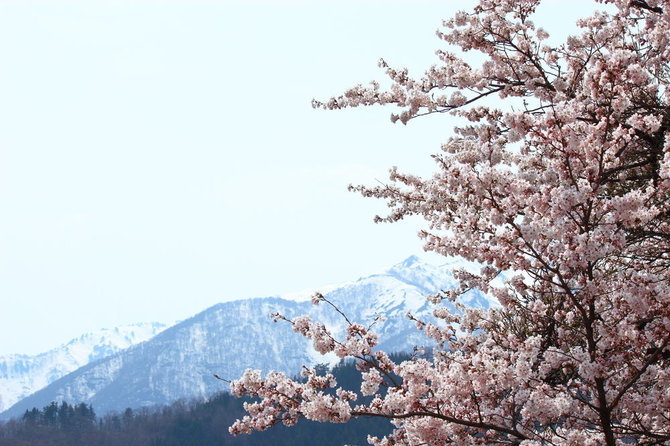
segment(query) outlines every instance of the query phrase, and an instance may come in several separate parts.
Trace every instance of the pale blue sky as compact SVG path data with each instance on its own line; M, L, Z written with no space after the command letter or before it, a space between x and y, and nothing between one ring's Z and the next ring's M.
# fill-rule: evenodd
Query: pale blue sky
M430 156L448 136L453 123L446 115L415 121L406 127L389 123L390 108L323 112L311 109L311 98L325 99L356 83L383 78L376 64L380 57L416 73L436 60L433 52L441 45L434 33L443 18L472 1L146 1L62 1L0 0L0 354L41 352L86 331L140 321L171 321L185 318L223 300L278 294L353 279L421 252L417 220L394 225L374 225L372 218L384 205L346 191L347 184L385 180L388 167L395 165L412 172L431 172ZM564 32L591 3L586 1L553 1L544 13L546 29Z

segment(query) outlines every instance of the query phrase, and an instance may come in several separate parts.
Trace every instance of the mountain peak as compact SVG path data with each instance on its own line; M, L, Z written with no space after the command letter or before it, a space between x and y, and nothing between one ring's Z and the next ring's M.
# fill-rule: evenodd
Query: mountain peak
M393 267L394 268L399 266L407 268L412 267L418 264L422 264L423 262L419 257L415 255L411 255L401 262Z

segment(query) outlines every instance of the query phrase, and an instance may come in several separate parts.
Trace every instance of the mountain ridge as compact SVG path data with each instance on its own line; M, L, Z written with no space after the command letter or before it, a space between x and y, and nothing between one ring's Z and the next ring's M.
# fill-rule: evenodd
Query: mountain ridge
M112 328L107 328L83 334L47 351L35 355L13 354L0 356L0 411L4 410L20 400L84 365L104 358L150 338L166 328L168 324L155 322L124 325Z
M290 324L274 323L267 315L279 312L290 318L303 314L322 322L339 338L343 333L347 322L327 305L313 305L303 296L296 300L294 294L292 300L279 296L235 300L219 303L165 330L148 340L74 371L19 402L1 414L1 418L14 417L33 407L42 407L52 401L85 402L93 405L98 413L168 403L181 398L205 397L226 388L211 376L215 373L228 378L237 378L247 368L257 368L263 371L276 370L291 374L297 373L302 365L334 361L333 357L320 357L312 348L308 341L292 331ZM383 315L386 320L374 326L381 341L379 348L388 351L408 351L426 340L406 316L409 311L426 320L432 318L432 309L426 299L426 295L457 286L451 272L453 261L449 267L428 265L413 256L384 271L333 287L324 294L353 320L363 323L371 322L377 315ZM489 307L494 301L475 290L468 296L474 305Z

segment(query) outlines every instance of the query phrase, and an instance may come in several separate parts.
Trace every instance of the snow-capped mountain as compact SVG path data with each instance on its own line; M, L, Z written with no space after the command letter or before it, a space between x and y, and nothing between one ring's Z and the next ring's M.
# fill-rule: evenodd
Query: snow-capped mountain
M142 323L101 330L83 335L47 352L32 356L26 355L16 355L0 356L0 412L5 410L20 400L84 365L111 355L154 336L167 327L164 323Z
M323 322L335 333L341 335L347 322L328 305L312 305L307 299L309 293L288 298L274 297L238 300L219 304L162 332L153 338L102 360L89 364L54 382L45 388L20 401L0 416L6 418L20 415L33 407L42 407L52 401L84 402L92 404L98 414L113 410L168 403L180 398L203 397L225 389L225 384L213 378L213 374L237 379L247 367L296 374L303 364L327 363L328 359L318 355L304 338L293 332L289 323L273 323L268 314L279 312L289 318L304 314ZM417 257L411 257L385 271L336 286L330 286L324 294L353 320L367 324L380 314L387 319L374 325L381 341L380 348L391 352L407 351L426 340L405 315L409 312L424 318L431 318L432 308L426 300L427 295L457 285L450 271L461 265L452 262L441 267L422 263ZM475 291L465 298L469 305L488 307L494 303L486 296Z

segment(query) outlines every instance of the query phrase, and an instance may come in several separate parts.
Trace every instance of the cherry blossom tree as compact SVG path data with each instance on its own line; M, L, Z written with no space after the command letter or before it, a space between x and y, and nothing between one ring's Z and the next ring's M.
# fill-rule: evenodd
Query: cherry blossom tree
M392 222L413 214L425 218L425 248L446 256L459 256L484 265L478 274L459 272L460 288L429 297L435 304L436 323L416 320L418 328L438 346L429 354L394 364L387 353L376 350L377 337L369 327L349 321L345 339L336 339L325 326L304 316L289 320L295 331L311 339L316 350L358 360L363 379L360 394L372 396L371 403L357 403L358 393L337 388L334 378L305 367L303 380L292 380L281 374L248 371L230 386L234 394L258 397L257 402L245 404L248 415L231 426L232 433L244 433L282 423L290 426L302 418L325 422L343 422L362 416L389 418L396 429L386 438L368 438L372 445L561 445L670 444L670 114L667 106L670 52L670 0L600 0L603 10L579 21L580 31L558 47L547 44L548 33L531 21L541 0L481 0L472 12L460 12L444 23L443 42L457 52L438 51L439 62L418 79L381 61L391 86L359 85L315 107L331 109L391 103L401 110L391 118L405 123L425 114L447 113L467 119L468 125L458 127L434 157L438 169L432 178L422 178L392 169L388 186L352 188L366 196L386 199L391 211L377 220ZM497 297L501 307L484 310L465 308L450 313L440 302L453 301L473 287ZM463 60L469 50L484 53L484 62L474 65ZM314 303L331 304L324 296L316 294ZM505 270L507 281L491 282Z

